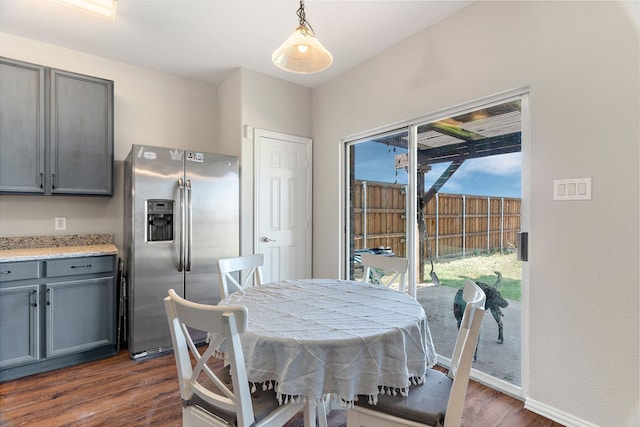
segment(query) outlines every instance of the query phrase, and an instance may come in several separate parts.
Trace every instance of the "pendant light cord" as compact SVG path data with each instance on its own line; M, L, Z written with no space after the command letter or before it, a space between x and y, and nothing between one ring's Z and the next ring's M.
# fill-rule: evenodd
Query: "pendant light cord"
M315 33L312 26L311 25L306 19L306 17L304 7L304 0L301 0L299 9L297 11L297 15L299 18L299 27L303 28L306 34L304 35L310 35L314 37L315 37Z

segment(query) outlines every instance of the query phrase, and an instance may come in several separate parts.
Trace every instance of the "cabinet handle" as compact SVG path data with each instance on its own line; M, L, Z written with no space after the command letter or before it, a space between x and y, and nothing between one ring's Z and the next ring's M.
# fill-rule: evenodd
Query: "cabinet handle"
M74 265L69 268L73 268L71 269L79 268L90 268L93 266L90 264L86 265L80 265L76 266Z
M55 189L56 188L55 177L55 173L52 173L52 189Z
M42 171L40 174L40 187L41 189L44 188L43 182L44 178Z
M35 290L31 292L32 298L32 307L37 307L37 293Z
M47 306L51 305L50 300L50 293L51 289L49 288L48 287L47 292L46 304Z
M0 274L11 274L11 270L7 270L5 271L0 271Z

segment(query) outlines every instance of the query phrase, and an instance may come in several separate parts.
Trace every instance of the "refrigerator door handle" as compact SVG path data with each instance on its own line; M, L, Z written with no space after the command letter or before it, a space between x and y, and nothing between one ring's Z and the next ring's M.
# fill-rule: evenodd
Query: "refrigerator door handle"
M184 266L183 267L184 253L184 193L184 182L182 178L178 178L178 187L180 191L179 199L180 201L180 214L181 220L180 225L179 248L179 260L178 271L182 273Z
M192 243L192 225L193 221L192 208L192 193L191 180L187 178L186 183L187 207L187 230L186 237L187 241L186 250L186 271L191 271L191 267L192 263L191 261Z

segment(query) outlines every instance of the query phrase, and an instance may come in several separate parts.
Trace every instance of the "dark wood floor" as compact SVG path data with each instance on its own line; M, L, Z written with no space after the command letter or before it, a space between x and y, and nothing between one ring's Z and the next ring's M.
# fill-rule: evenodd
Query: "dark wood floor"
M131 361L126 350L120 352L117 356L76 366L0 383L0 427L27 426L147 426L160 427L181 425L181 410L176 371L173 355L168 354L142 361ZM468 390L462 426L502 426L507 427L545 426L554 427L560 425L524 409L523 403L472 381ZM333 411L329 418L330 427L340 427L345 425L346 415L345 411ZM299 418L288 423L287 427L303 426L303 420Z

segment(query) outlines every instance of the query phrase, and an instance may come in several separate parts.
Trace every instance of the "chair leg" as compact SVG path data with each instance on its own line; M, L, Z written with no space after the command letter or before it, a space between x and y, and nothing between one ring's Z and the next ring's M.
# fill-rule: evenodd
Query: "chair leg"
M303 414L304 422L304 427L316 427L316 411L317 413L316 403L312 401L307 401L304 406Z
M215 419L210 415L203 411L199 410L194 407L190 407L186 408L183 407L182 411L183 417L183 427L208 427L219 424L219 420Z
M317 411L318 423L319 427L328 427L327 420L327 414L328 412L327 407L330 406L330 395L328 394L323 397L323 399L317 404Z

